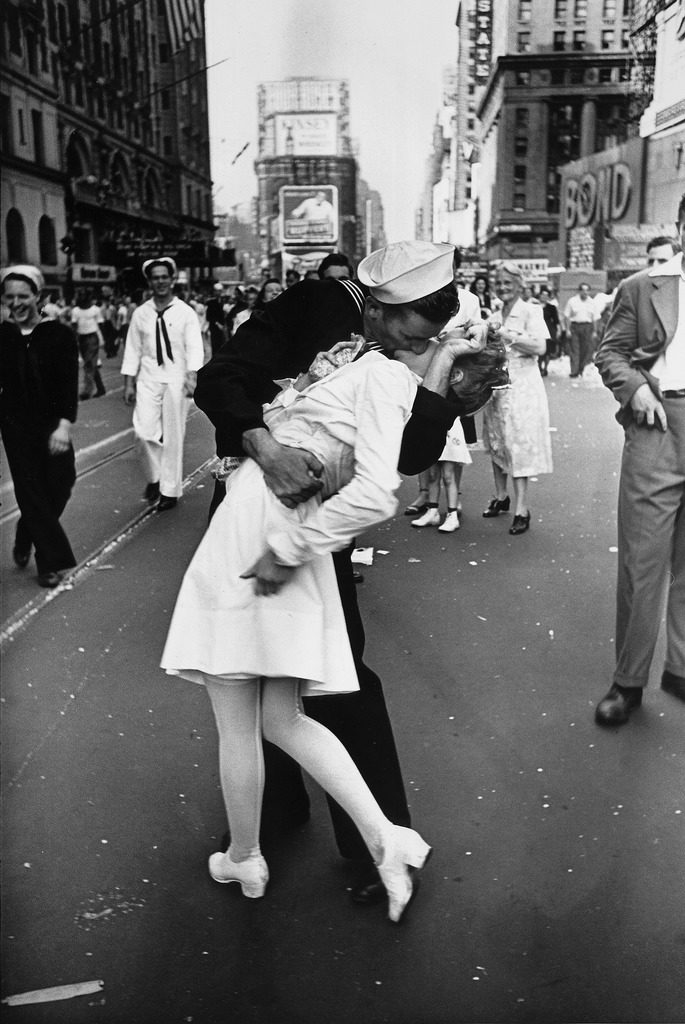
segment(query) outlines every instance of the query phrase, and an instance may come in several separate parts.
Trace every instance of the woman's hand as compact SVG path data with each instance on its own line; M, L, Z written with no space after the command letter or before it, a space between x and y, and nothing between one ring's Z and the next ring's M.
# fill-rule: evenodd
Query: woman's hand
M269 548L250 569L241 574L240 579L255 579L255 593L259 596L267 596L278 593L285 583L289 581L296 568L278 564L274 554Z

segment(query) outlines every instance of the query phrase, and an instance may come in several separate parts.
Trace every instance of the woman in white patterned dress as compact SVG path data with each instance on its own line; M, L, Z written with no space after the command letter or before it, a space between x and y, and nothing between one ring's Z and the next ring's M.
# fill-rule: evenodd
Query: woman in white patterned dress
M496 492L483 513L487 519L509 510L510 501L507 491L508 476L512 476L514 495L514 517L509 533L515 535L525 533L530 527L530 510L528 504L528 483L530 477L552 472L553 467L549 431L549 412L547 398L537 359L546 349L546 342L549 335L540 306L522 300L524 281L519 265L505 260L496 271L495 290L502 303L502 309L490 319L491 326L505 344L511 388L494 393L492 401L483 412L483 443L491 458Z

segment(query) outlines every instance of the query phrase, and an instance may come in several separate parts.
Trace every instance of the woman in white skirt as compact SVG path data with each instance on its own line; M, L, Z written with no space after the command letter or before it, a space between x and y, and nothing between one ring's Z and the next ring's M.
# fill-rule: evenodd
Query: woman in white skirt
M309 373L275 399L264 418L276 441L312 452L324 467L322 493L291 510L283 506L268 488L258 464L245 458L227 481L227 491L185 575L173 616L162 661L167 672L206 685L219 730L221 783L231 835L229 851L210 856L209 872L216 882L239 882L245 897L262 897L269 874L259 846L263 769L262 736L292 756L351 816L370 850L389 896L389 919L398 922L413 893L409 867L422 868L431 849L414 830L393 825L382 812L345 748L331 732L302 713L301 695L353 692L358 686L330 552L345 548L359 532L394 515L399 477L396 469L404 426L409 418L419 379L407 366L375 351L328 371L343 351L349 360L350 342L317 359ZM426 350L414 340L406 345L415 351Z

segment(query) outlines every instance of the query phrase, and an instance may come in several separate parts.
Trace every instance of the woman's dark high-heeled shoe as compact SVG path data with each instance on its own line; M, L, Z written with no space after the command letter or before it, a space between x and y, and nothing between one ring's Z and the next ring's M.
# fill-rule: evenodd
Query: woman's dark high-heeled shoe
M405 509L404 514L406 516L420 516L426 511L427 505L427 501L421 501L418 499ZM421 490L418 495L427 494L427 491Z
M524 515L515 515L511 526L509 530L509 534L514 535L518 535L528 531L530 524L530 512L528 512Z
M486 518L496 517L501 512L505 512L509 510L510 506L510 499L508 495L504 499L492 498L489 503L488 507L483 511L482 516Z

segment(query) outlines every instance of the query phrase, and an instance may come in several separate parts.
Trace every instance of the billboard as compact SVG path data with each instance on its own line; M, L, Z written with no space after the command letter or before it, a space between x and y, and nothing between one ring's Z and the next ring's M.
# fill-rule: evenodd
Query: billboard
M332 185L320 185L316 186L282 186L279 191L279 205L281 224L281 240L283 246L319 243L336 243L338 239L338 188Z
M275 155L316 156L337 156L337 115L331 111L326 113L279 113L274 116L275 130Z

